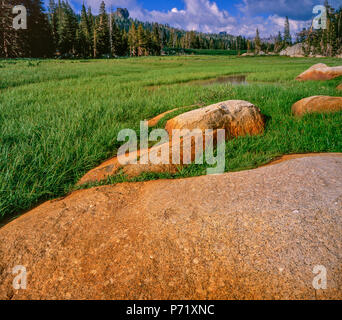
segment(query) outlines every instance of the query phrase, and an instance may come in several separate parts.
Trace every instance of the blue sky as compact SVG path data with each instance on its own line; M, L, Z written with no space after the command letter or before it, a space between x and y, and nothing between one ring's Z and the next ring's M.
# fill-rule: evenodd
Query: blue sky
M205 32L220 32L225 31L235 35L254 36L256 28L259 28L261 35L265 37L283 30L285 16L289 16L291 29L293 34L305 27L309 26L314 15L312 13L313 7L324 2L324 0L158 0L104 0L108 6L112 4L113 8L120 7L127 8L130 12L131 16L140 20L153 22L166 23L172 26L188 30L195 30ZM96 13L102 0L69 0L73 7L78 11L83 1L92 7ZM342 5L342 0L329 0L332 6L336 8Z

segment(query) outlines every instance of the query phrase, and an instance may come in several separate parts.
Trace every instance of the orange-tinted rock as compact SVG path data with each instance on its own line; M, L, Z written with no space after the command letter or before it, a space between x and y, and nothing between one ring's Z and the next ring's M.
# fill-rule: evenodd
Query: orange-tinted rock
M324 64L320 63L311 67L296 78L296 80L302 81L309 80L328 80L333 79L337 77L342 76L342 66L334 67L329 67Z
M0 299L342 299L342 274L341 270L342 226L342 155L327 155L292 160L259 169L213 176L205 176L180 180L163 180L131 184L127 183L78 191L60 200L49 201L0 229ZM14 290L12 268L18 265L25 266L27 271L27 290ZM316 275L312 272L317 264L327 268L327 290L315 290L312 283Z
M295 103L292 107L292 111L294 115L300 116L306 113L318 113L333 112L337 112L342 110L342 97L319 96L315 96L311 97L305 98Z
M342 82L341 84L337 86L337 90L342 90Z
M168 121L166 125L166 129L171 136L173 129L199 129L204 132L207 129L211 129L215 130L220 129L226 129L226 138L230 138L247 135L255 135L263 133L265 126L264 118L258 107L255 106L249 102L241 100L230 100L198 109L182 114Z

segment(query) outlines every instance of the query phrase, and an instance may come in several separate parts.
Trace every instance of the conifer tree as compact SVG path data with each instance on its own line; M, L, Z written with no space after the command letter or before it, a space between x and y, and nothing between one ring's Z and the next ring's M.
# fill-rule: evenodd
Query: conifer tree
M63 1L61 4L61 8L59 20L58 37L59 38L58 45L58 50L61 55L71 55L75 54L76 44L76 37L78 26L77 18L72 8L68 3Z
M255 42L255 52L258 54L261 50L261 41L258 28L256 30L256 36L254 40Z
M96 56L100 56L111 53L110 52L110 46L109 29L109 25L108 16L106 12L106 9L104 1L102 1L100 7L99 15L97 18L95 25L96 41L93 42L96 43Z
M87 14L87 19L89 27L89 42L90 50L89 48L90 54L90 56L95 57L94 54L94 35L95 23L95 19L92 13L91 8L92 7L88 7Z
M14 44L15 42L12 37L13 37L14 31L11 27L11 7L8 3L3 0L0 0L0 10L1 14L0 19L0 57L3 58L7 58L11 56L13 54L15 54L16 50L13 46L12 48L12 43Z
M285 20L284 35L284 45L287 46L291 45L292 43L292 39L290 31L290 26L288 17L286 16Z
M114 19L112 22L112 55L115 56L122 56L126 55L127 46L126 43L126 38L123 31L119 29L119 28Z
M161 48L162 50L161 43L160 32L159 28L157 24L154 24L153 28L153 32L151 41L152 53L155 55L160 55L161 53ZM173 31L170 36L170 40L169 43L170 43L172 48L176 47L175 46L175 32Z
M129 46L130 56L137 56L138 52L137 53L138 45L138 41L137 30L135 24L136 23L133 23L129 31L128 36L128 40Z
M58 16L58 7L54 0L50 0L49 2L48 11L49 22L51 27L52 41L53 51L56 52L59 40L58 37L58 27L59 23Z
M139 24L137 32L138 44L138 56L143 56L148 55L148 39L147 35L142 26L142 24Z
M78 54L83 57L87 57L91 56L92 52L91 47L92 38L91 40L91 27L86 9L83 3L81 11L81 18L78 31L77 34L78 50Z

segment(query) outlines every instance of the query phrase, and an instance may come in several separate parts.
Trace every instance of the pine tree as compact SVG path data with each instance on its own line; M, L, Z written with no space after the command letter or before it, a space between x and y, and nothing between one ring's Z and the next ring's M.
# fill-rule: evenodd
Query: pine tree
M251 45L250 40L247 40L247 53L250 53L251 51Z
M283 48L284 47L283 44L284 43L283 40L281 33L282 32L279 32L275 42L275 52L277 52L277 53L281 51Z
M11 43L12 45L11 37L14 32L14 31L11 27L11 16L10 18L11 11L11 7L8 3L3 0L0 0L0 10L1 14L0 19L0 57L2 58L6 58L10 57L12 53L11 50Z
M92 38L91 40L91 27L86 10L86 9L83 3L81 11L81 18L78 31L77 32L78 56L79 55L83 57L87 57L91 56L92 52L91 47Z
M285 20L284 35L284 45L287 46L291 45L292 43L292 39L290 31L290 26L288 17L286 16Z
M175 48L175 32L173 29L171 33L170 32L170 37L168 42L167 47L171 48ZM159 37L160 39L160 34ZM158 31L159 33L159 30Z
M137 53L138 45L138 39L136 27L134 22L129 31L128 35L128 39L130 56L134 56L133 57L137 56L138 52Z
M142 24L139 24L137 32L138 46L138 56L143 56L148 55L148 39L146 34L142 26Z
M254 40L255 44L255 51L257 55L261 50L261 41L259 33L259 31L260 30L256 29L256 36Z
M58 27L59 23L58 16L58 7L54 0L50 0L49 2L48 11L48 15L51 28L52 40L53 51L56 52L59 40L58 35Z
M11 7L6 0L0 0L0 10L1 14L0 19L0 57L5 58L18 55L16 46L17 40L12 38L15 36L15 32L12 27L11 12Z
M75 51L76 43L76 38L78 26L77 18L73 10L69 4L65 2L62 2L61 5L60 21L58 31L58 36L59 40L58 45L58 50L61 55L73 55L77 52Z
M126 55L127 45L126 45L124 32L120 30L114 19L112 22L112 55L115 56L122 56Z
M109 27L108 16L106 12L106 9L104 1L102 1L100 7L99 15L96 22L95 26L96 40L96 56L100 56L111 53L110 52L110 48Z
M87 14L87 19L89 26L89 43L90 49L89 47L90 55L90 56L95 57L94 52L94 38L95 20L91 10L91 7L88 7Z
M160 55L162 47L161 46L161 41L159 28L157 24L154 24L153 29L152 41L151 45L152 49L152 53L155 55ZM174 48L175 46L175 34L174 30L171 34L169 42L171 45L170 47Z

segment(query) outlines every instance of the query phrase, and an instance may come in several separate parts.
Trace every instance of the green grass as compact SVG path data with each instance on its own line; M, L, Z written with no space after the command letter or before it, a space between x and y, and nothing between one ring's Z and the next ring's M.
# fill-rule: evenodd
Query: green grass
M268 118L265 134L257 137L245 137L226 142L226 171L250 169L265 163L282 154L312 152L342 152L342 123L341 113L308 115L299 120L291 115L291 105L302 98L314 95L342 96L335 88L342 79L320 82L309 82L299 83L293 80L300 73L315 63L324 62L331 66L341 65L341 60L331 58L321 59L273 57L260 57L246 58L215 56L183 56L179 57L155 57L109 60L59 61L37 60L0 60L0 217L6 219L31 208L42 201L65 195L75 188L75 183L89 170L115 154L120 144L115 140L120 129L127 128L138 130L140 120L148 119L173 108L195 104L206 105L230 99L244 99L256 104ZM246 86L216 85L208 87L181 84L190 80L206 79L229 74L246 74L250 84ZM137 181L153 179L186 177L205 174L206 165L190 165L175 175L146 174L133 180ZM128 180L123 175L109 178L105 183L114 183ZM148 86L159 86L154 90L148 90Z

